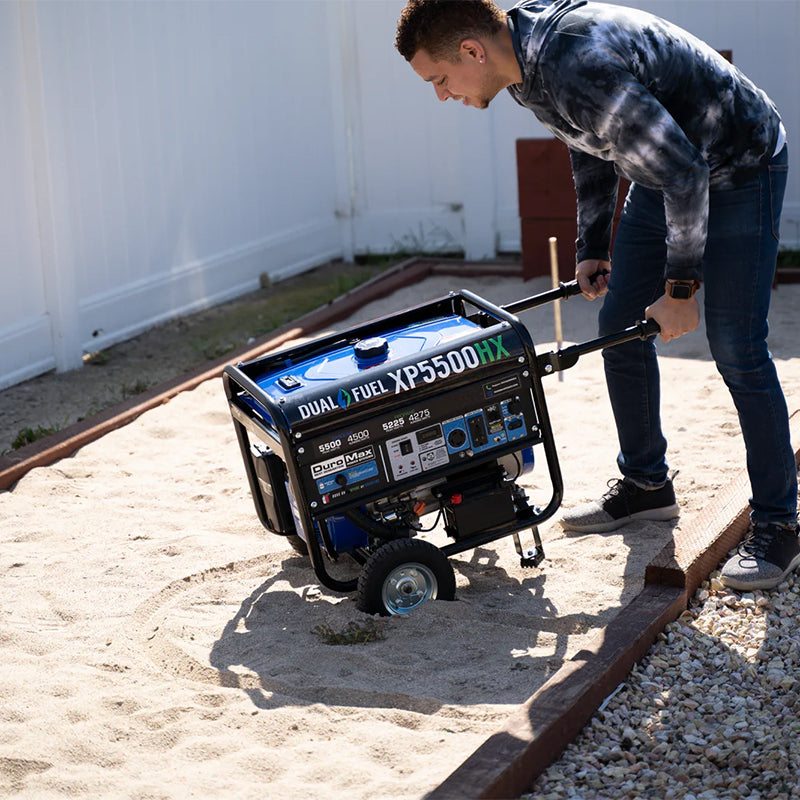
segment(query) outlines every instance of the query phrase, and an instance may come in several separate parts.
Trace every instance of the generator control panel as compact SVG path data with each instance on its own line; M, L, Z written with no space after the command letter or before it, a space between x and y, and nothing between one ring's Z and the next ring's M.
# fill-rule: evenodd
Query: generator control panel
M306 496L312 501L325 506L349 504L360 495L377 491L387 494L402 491L405 483L416 484L427 476L433 477L482 456L516 449L538 442L538 426L531 395L521 376L513 372L489 381L480 381L431 398L424 402L389 410L355 426L337 429L307 442L298 460Z

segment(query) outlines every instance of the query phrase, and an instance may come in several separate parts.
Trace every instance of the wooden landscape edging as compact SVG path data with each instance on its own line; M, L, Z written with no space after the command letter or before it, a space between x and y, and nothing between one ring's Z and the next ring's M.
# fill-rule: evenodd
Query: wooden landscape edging
M604 700L625 678L635 663L645 655L660 632L686 609L689 599L729 550L737 545L748 526L750 483L744 468L705 508L676 530L672 540L646 567L644 588L592 641L590 645L567 662L511 716L501 730L491 736L442 783L425 796L425 800L457 800L516 798L529 790L534 780L557 759L579 733ZM800 441L800 410L790 416L792 441ZM795 453L796 463L800 464L799 448Z
M568 744L572 742L601 703L625 678L635 663L645 655L661 630L687 607L685 591L674 587L648 586L601 631L597 633L591 643L568 661L508 718L501 730L491 736L440 785L425 796L425 800L470 800L474 798L516 798L528 790L537 776L559 757Z

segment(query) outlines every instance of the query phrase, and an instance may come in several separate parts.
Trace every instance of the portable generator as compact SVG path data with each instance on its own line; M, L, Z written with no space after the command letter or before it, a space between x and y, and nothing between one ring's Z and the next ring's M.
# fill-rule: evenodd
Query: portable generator
M516 312L580 293L575 280L547 292L500 307L466 290L287 349L224 368L223 382L258 517L267 530L286 537L293 548L309 557L319 582L336 592L357 592L357 606L366 613L405 614L429 599L454 599L456 578L448 557L511 534L523 566L537 567L545 556L537 527L555 513L561 503L563 488L541 377L573 365L582 354L659 332L653 319L612 335L539 356ZM550 500L533 506L517 481L533 468L536 449L541 450L549 474ZM334 575L331 567L343 555L348 556L357 574ZM530 529L534 545L524 549L518 532ZM450 541L440 546L429 540L436 528Z

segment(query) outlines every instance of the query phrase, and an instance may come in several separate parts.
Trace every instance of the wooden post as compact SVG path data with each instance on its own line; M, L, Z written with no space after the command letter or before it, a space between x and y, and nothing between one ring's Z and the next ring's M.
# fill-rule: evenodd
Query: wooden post
M557 249L557 237L549 237L551 277L553 289L558 288L559 282L558 254ZM557 349L560 351L563 339L560 300L554 300L554 314L555 334ZM559 371L558 376L559 381L563 381L563 371Z

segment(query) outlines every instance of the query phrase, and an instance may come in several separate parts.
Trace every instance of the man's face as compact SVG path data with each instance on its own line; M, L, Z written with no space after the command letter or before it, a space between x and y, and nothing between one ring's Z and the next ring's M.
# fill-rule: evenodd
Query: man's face
M465 105L483 109L487 108L490 102L502 87L493 78L493 70L485 61L482 53L466 42L462 44L457 62L444 60L436 61L425 51L420 49L409 62L416 73L424 80L432 84L439 100L443 102L450 98L461 102Z

